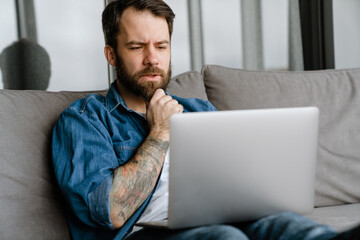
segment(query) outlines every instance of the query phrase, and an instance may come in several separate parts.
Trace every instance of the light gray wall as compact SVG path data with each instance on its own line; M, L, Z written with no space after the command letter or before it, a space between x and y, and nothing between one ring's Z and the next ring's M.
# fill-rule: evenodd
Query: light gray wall
M288 59L288 49L289 45L288 40L288 6L289 8L288 0L263 0L262 3L263 43L264 47L264 68L269 70L276 69L286 70L289 66Z
M0 32L3 34L0 34L0 55L4 48L5 48L11 44L13 42L17 40L17 29L15 11L15 1L13 0L1 0L0 3ZM1 68L0 71L0 89L4 88L3 87L3 82L1 72Z
M337 69L348 68L360 67L360 0L333 0L334 35L335 61L335 66Z
M215 0L202 0L202 11L203 29L205 64L216 64L236 68L243 68L242 49L241 12L241 7L240 0L225 0L221 1ZM264 63L265 69L288 69L288 0L267 0L262 2L262 15L264 46ZM190 60L188 38L188 28L186 0L165 0L176 14L172 47L173 74L175 75L185 71L190 70Z
M188 26L187 5L187 0L165 0L168 4L173 10L176 15L174 23L171 49L172 47L172 59L171 57L173 76L183 72L187 71L191 68L190 57L190 50Z
M203 14L204 43L205 55L205 64L213 64L222 65L230 67L239 68L243 66L242 51L241 19L240 14L241 10L240 1L236 0L227 0L223 1L213 0L202 0Z
M104 42L101 27L101 13L103 9L104 0L61 0L34 0L36 13L38 37L39 44L47 50L51 58L52 72L50 83L48 90L86 90L103 89L108 87L107 67L103 52ZM203 22L205 57L205 64L217 64L237 68L243 68L242 56L241 13L240 0L202 0L203 14L202 13ZM264 65L265 69L288 69L288 0L263 0L262 9ZM335 61L337 68L360 67L360 13L360 0L333 0L334 6ZM165 0L173 9L176 14L172 44L172 55L173 75L190 70L190 53L188 25L187 0ZM0 52L17 39L14 0L0 0L0 32L5 33L0 35ZM3 88L2 77L0 73L0 88Z
M104 89L108 88L107 67L103 51L104 47L103 35L101 25L101 14L104 6L104 2L100 0L78 0L74 1L68 0L57 1L53 0L35 0L35 6L37 20L38 40L39 44L47 50L51 59L52 72L50 84L48 90L89 90Z

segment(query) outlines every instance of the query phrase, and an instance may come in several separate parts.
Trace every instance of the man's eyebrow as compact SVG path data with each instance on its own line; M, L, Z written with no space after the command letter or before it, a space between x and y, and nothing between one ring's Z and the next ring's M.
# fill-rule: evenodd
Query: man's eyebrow
M126 42L126 46L133 45L146 45L147 43L140 41L131 41L127 43ZM156 44L169 44L169 41L167 40L164 40L156 42Z
M127 46L132 45L145 45L146 43L139 41L131 41L126 43Z
M169 44L169 41L168 40L165 40L157 42L157 44Z

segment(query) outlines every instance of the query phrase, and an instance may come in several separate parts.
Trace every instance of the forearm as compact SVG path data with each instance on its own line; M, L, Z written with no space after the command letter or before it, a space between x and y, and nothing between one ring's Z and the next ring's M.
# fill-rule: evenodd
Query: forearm
M114 228L120 228L138 208L142 205L153 189L160 173L169 144L169 140L164 140L150 134L139 148L131 160L126 164L118 168L114 171L114 176L110 194L110 206L111 218Z

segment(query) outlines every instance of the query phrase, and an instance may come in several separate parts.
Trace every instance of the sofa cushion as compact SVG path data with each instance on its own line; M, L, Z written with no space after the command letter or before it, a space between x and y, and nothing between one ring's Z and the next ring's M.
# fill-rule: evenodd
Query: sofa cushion
M303 72L283 72L261 71L251 71L227 68L219 66L204 66L202 72L208 98L218 110L243 109L272 108L316 106L320 109L320 115L316 185L315 206L324 206L360 202L360 125L359 121L360 115L360 69L311 71Z
M203 81L202 76L199 72L193 71L189 71L176 76L172 78L167 87L167 91L172 94L182 97L187 98L199 98L204 100L208 100L207 97L205 90L204 82Z
M61 111L74 101L87 95L89 93L65 92L56 93L40 91L22 91L0 90L0 184L0 239L69 239L70 237L67 225L65 210L62 197L58 189L51 164L51 134L53 126Z
M350 204L334 206L323 207L315 208L313 212L305 216L309 218L318 223L328 225L332 227L338 231L344 231L354 227L360 224L360 202L355 204Z

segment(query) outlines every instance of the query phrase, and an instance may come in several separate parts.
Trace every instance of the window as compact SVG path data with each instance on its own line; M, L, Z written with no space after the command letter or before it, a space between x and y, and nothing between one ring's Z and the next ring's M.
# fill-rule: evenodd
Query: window
M360 67L360 29L358 24L360 21L360 0L334 0L333 3L334 31L335 65L336 69L351 68Z
M34 1L35 7L37 27L38 43L47 50L50 57L51 65L51 77L49 86L47 90L93 90L106 89L109 85L107 69L107 63L103 52L104 46L104 42L101 23L101 14L104 8L104 1L98 0L79 0L75 1L69 0L58 1L40 0Z
M16 14L15 5L14 1L12 0L3 0L1 1L0 2L0 32L2 33L0 39L0 54L2 53L4 49L11 45L13 42L17 40ZM1 69L0 70L1 74L0 75L0 89L4 88L3 87L3 73ZM2 69L5 66L1 66Z

